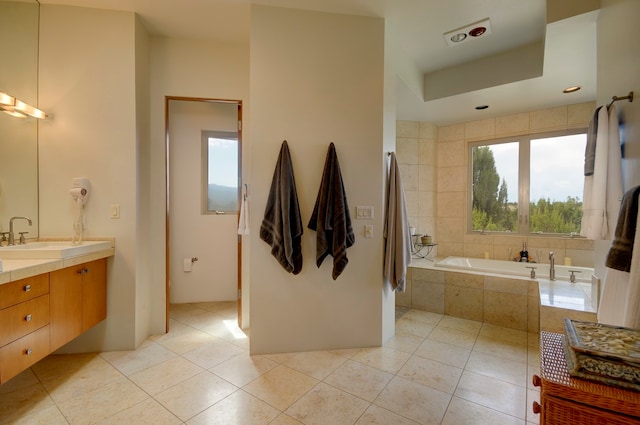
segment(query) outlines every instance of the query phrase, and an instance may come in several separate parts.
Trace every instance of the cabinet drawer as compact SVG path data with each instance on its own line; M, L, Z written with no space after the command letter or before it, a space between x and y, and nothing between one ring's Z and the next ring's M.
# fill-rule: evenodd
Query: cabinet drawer
M543 425L566 425L570 424L591 425L635 425L640 424L640 419L621 414L611 411L600 409L552 396L543 396L541 409L542 414L540 423Z
M8 307L43 295L49 293L49 273L44 273L46 274L39 275L0 285L0 309Z
M42 327L49 323L49 295L47 294L28 301L0 310L0 347L18 339Z
M49 335L49 326L47 325L34 332L27 335L1 348L0 349L0 384L4 383L24 370L30 367L35 363L47 356L50 352Z

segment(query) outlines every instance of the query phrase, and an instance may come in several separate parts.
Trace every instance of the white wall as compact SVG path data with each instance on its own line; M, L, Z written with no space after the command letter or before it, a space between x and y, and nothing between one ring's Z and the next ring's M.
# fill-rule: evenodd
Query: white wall
M87 225L84 237L116 237L116 254L108 263L108 318L71 345L77 349L96 350L132 349L135 343L136 311L136 283L137 257L136 250L137 196L136 169L135 18L133 13L116 12L61 6L41 5L39 94L40 106L54 117L39 124L39 165L40 237L72 237L74 213L68 191L73 177L88 177L92 182L92 195L86 209ZM110 219L110 204L120 204L120 220Z
M247 104L249 96L249 46L245 44L218 43L206 41L153 37L151 41L151 157L150 162L152 195L150 214L148 218L155 241L151 254L153 264L165 265L165 183L165 96L179 96L239 100ZM164 332L164 315L165 291L164 287L166 274L163 266L151 269L154 290L151 301L154 307L152 311L152 333ZM248 272L244 272L243 266L243 326L247 328L249 321ZM247 177L250 164L247 159L249 155L245 153L243 157L243 180ZM245 131L243 138L243 149L246 153L250 147L250 138ZM243 256L247 261L249 238L243 237ZM248 126L247 112L248 108L244 107L245 116L244 127Z
M253 6L251 10L251 159L252 165L251 268L251 353L261 353L372 346L381 345L383 337L383 303L394 300L383 289L382 276L383 168L384 60L384 21L379 19ZM306 227L313 209L329 144L335 142L357 241L347 252L349 264L335 282L331 279L332 257L327 257L319 270L315 264L315 232L306 228L302 239L303 267L299 275L287 274L270 254L270 247L259 239L259 230L280 145L286 139L290 147L303 223ZM375 207L374 221L355 220L356 205L370 205ZM364 224L374 224L374 238L363 238Z

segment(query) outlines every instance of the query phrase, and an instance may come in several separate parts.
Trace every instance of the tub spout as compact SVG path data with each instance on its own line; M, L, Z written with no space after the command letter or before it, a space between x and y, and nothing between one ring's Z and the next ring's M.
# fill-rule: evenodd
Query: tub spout
M549 276L549 280L555 280L555 260L553 251L550 251L549 254L550 269Z

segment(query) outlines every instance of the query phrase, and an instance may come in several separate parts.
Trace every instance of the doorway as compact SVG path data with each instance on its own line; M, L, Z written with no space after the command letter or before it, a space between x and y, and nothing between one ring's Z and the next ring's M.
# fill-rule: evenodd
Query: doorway
M241 191L242 101L181 97L165 97L167 201L166 230L167 234L166 257L166 331L169 331L169 312L171 303L187 303L221 301L237 301L238 321L240 325L242 316L241 299L241 237L237 234Z

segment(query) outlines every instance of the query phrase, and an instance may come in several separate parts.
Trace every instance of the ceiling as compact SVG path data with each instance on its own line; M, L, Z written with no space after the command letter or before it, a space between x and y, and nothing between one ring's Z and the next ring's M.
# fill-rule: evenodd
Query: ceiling
M441 125L594 100L596 96L596 11L546 24L547 0L39 0L41 4L57 4L136 12L151 34L182 38L211 39L237 43L248 43L250 31L250 5L284 7L386 18L388 32L394 41L394 57L403 64L397 80L397 119L427 121ZM448 46L442 34L486 18L490 18L491 34L453 46ZM447 89L432 100L424 101L423 74L435 87ZM572 85L582 86L580 91L567 95L561 90ZM505 73L516 74L519 67L529 75L498 77ZM539 55L533 55L525 48L540 45ZM477 105L489 105L488 110L475 110Z

